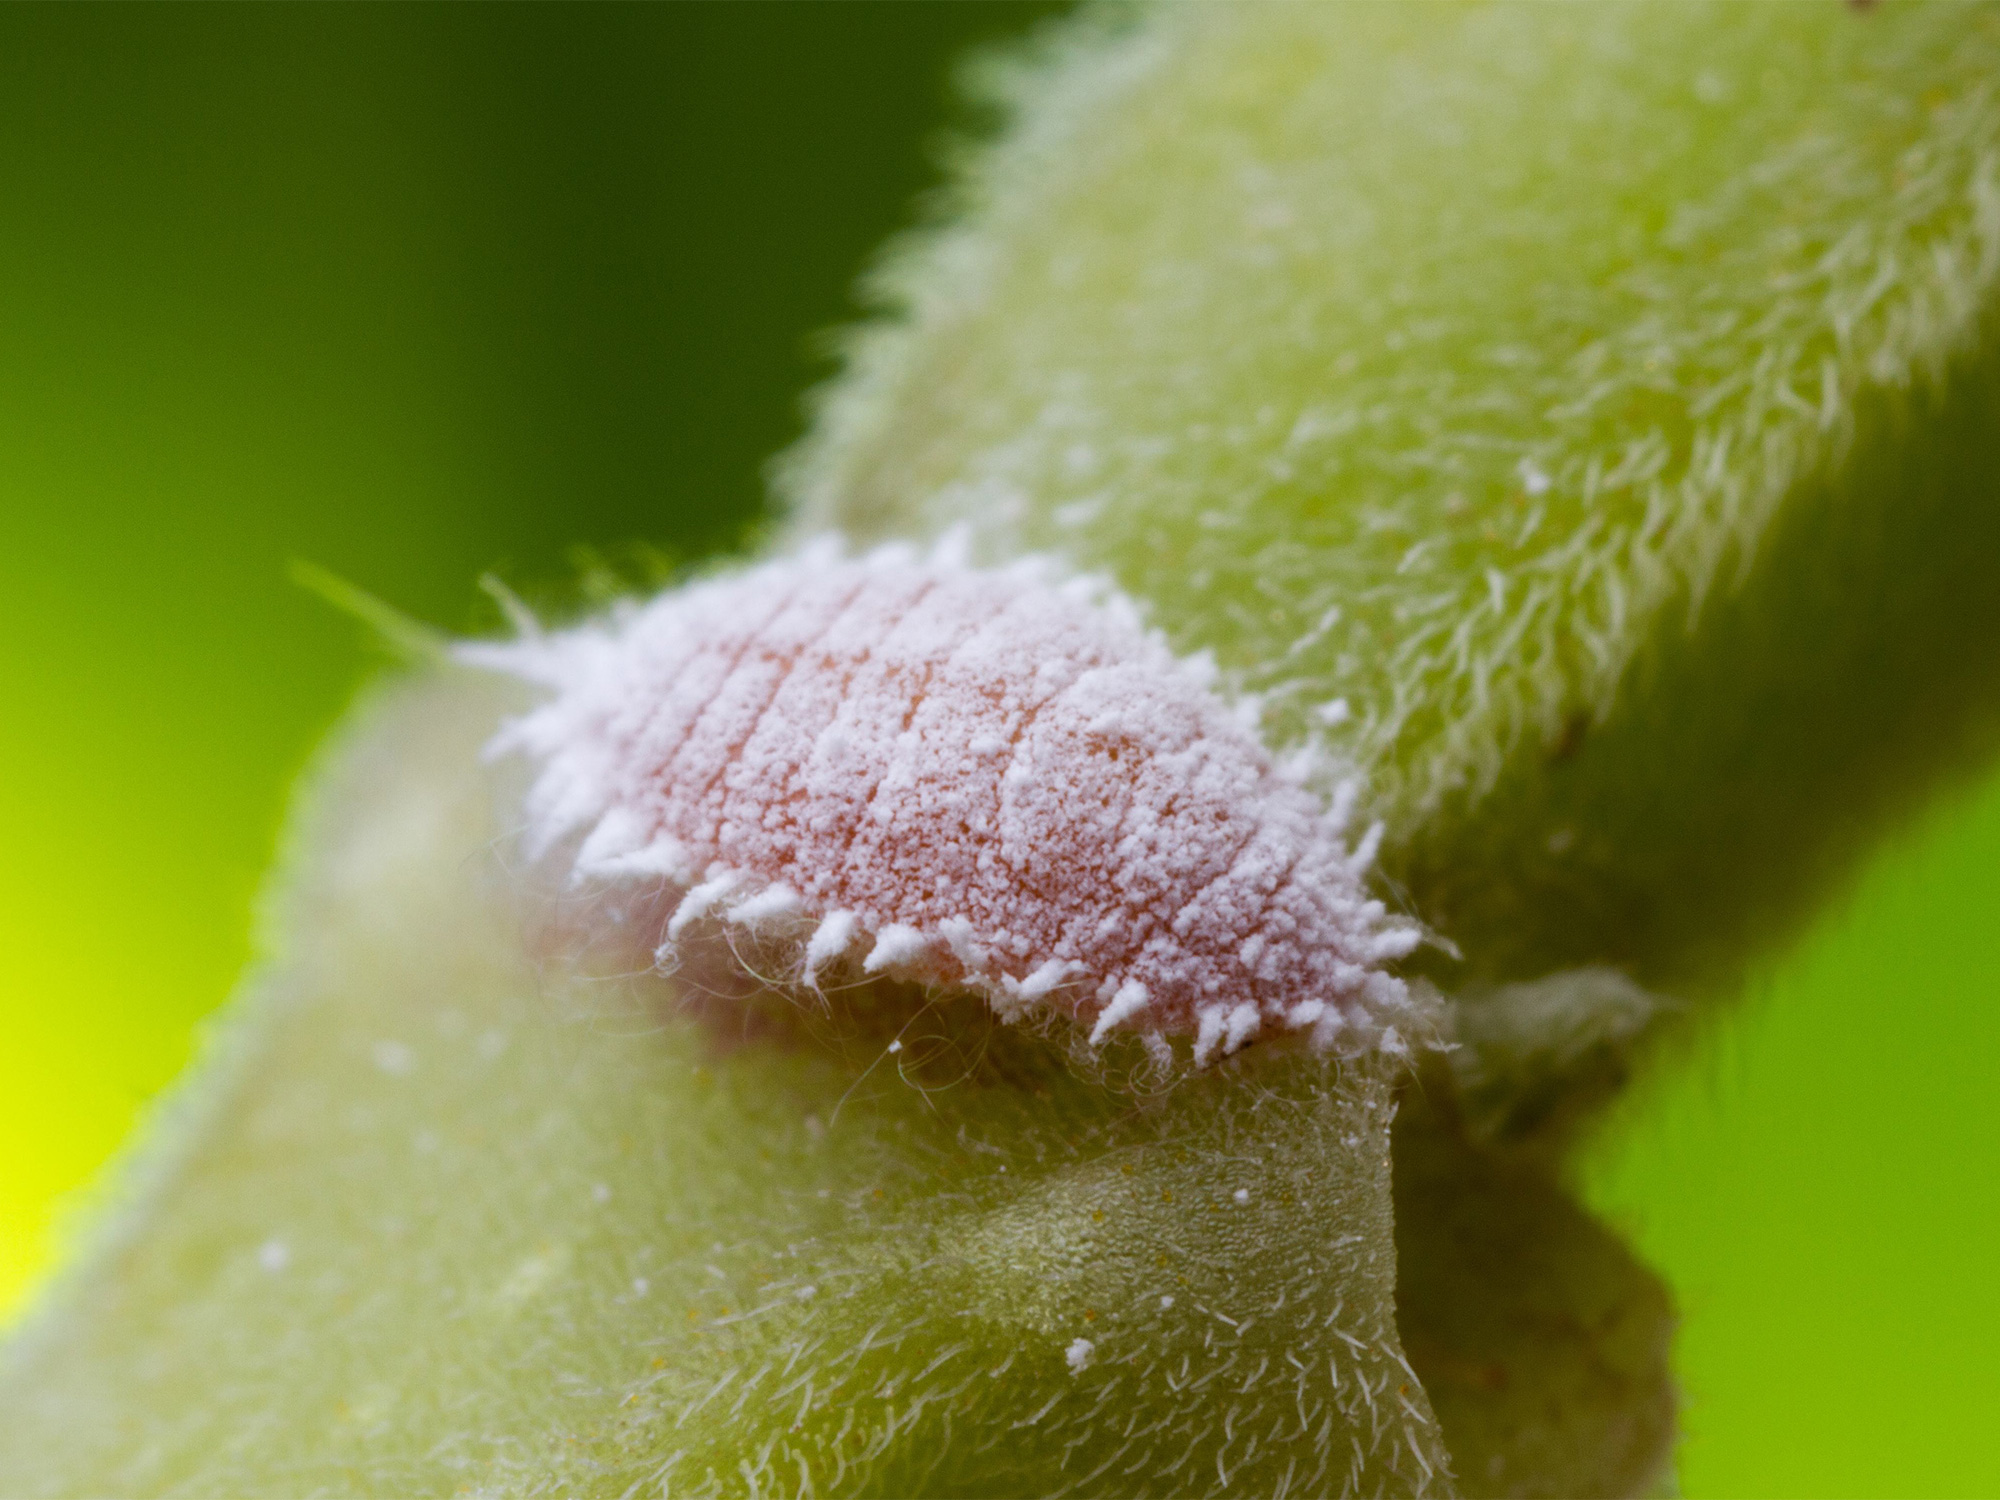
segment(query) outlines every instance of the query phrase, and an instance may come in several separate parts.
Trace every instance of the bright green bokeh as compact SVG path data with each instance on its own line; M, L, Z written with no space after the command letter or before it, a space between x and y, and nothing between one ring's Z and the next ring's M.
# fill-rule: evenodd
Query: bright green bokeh
M1676 1362L1687 1397L1681 1477L1690 1495L1990 1495L2000 1490L2000 1457L1989 1437L2000 1398L2000 1195L2000 1092L1994 1084L2000 1037L2000 778L1952 801L1889 851L1696 1057L1640 1091L1594 1165L1592 1196L1674 1286L1685 1316Z
M470 580L493 567L533 593L561 587L572 542L708 550L734 540L757 510L759 461L794 435L809 332L845 317L851 274L930 177L919 144L944 114L943 62L970 38L1021 29L1037 7L889 6L537 11L19 11L0 14L0 953L0 1307L16 1299L49 1255L51 1210L90 1177L187 1057L197 1021L224 999L249 952L251 902L291 777L368 666L358 630L285 581L290 557L317 560L409 610L457 628L487 621ZM1983 1493L2000 1486L1984 1424L2000 1396L1996 1096L1990 1080L2000 1029L2000 782L1893 850L1696 1064L1658 1080L1598 1161L1595 1193L1674 1282L1683 1300L1690 1494Z

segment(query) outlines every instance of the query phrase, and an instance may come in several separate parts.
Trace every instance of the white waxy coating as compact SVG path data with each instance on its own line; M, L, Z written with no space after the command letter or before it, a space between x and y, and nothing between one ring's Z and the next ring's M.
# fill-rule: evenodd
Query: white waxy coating
M594 882L662 881L684 892L663 934L666 949L725 938L731 923L796 937L795 977L811 985L830 964L977 991L1008 1017L1036 1008L1074 1015L1098 1042L1114 1029L1193 1037L1200 1062L1277 1031L1305 1031L1322 1045L1397 1047L1412 1004L1403 983L1380 968L1416 946L1416 930L1389 918L1360 881L1369 853L1348 850L1341 819L1271 757L1245 713L1218 696L1204 663L1177 659L1116 591L1035 561L992 570L898 546L847 559L830 544L661 595L606 622L464 653L549 688L551 698L504 730L494 749L526 752L540 764L526 807L533 853L572 848L577 877Z

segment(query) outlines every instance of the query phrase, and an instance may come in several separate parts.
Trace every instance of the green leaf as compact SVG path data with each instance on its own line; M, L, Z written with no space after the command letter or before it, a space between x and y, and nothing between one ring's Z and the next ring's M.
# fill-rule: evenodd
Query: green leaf
M1054 1042L994 1023L983 1004L887 992L855 998L822 1025L786 999L718 1012L656 978L592 974L534 941L523 882L501 856L521 789L476 769L502 705L490 684L449 678L403 688L369 711L314 793L273 939L279 957L251 988L204 1074L161 1128L121 1219L15 1346L0 1384L0 1464L9 1494L857 1493L1442 1492L1448 1458L1395 1330L1388 1140L1393 1106L1387 1070L1293 1054L1250 1073L1225 1066L1150 1101L1077 1065Z

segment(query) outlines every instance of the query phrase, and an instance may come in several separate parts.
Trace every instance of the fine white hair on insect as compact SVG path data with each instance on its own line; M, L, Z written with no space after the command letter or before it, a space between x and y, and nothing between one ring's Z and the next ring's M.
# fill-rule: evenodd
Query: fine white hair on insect
M1343 784L1328 806L1310 786L1311 759L1274 757L1258 735L1256 704L1224 695L1212 660L1177 656L1117 588L1039 557L992 569L973 566L959 546L888 546L854 557L829 539L791 555L683 586L594 624L461 647L460 657L540 685L547 699L505 727L490 748L535 761L524 834L532 858L563 858L579 884L667 886L669 914L652 938L663 969L743 932L788 957L785 980L817 991L829 969L976 991L1005 1019L1052 1011L1083 1023L1094 1046L1121 1030L1138 1034L1157 1058L1171 1036L1190 1037L1198 1064L1235 1052L1260 1036L1301 1032L1323 1047L1397 1049L1424 1030L1421 1002L1384 967L1418 946L1420 930L1389 915L1362 884L1381 830L1346 839L1357 789Z

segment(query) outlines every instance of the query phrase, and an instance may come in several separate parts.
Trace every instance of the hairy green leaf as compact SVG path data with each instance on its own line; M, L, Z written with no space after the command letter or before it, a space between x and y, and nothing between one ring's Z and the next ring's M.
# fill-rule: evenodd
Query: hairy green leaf
M252 987L205 1076L162 1129L112 1239L53 1298L0 1373L0 1465L9 1494L862 1493L1445 1492L1448 1460L1395 1328L1387 1070L1294 1053L1253 1073L1225 1066L1150 1101L1073 1063L1056 1043L994 1023L982 1004L889 992L851 997L822 1025L787 998L719 1013L660 978L608 975L524 939L527 887L499 855L520 788L476 770L501 702L487 685L453 679L405 688L370 713L315 793L274 936L279 957Z

